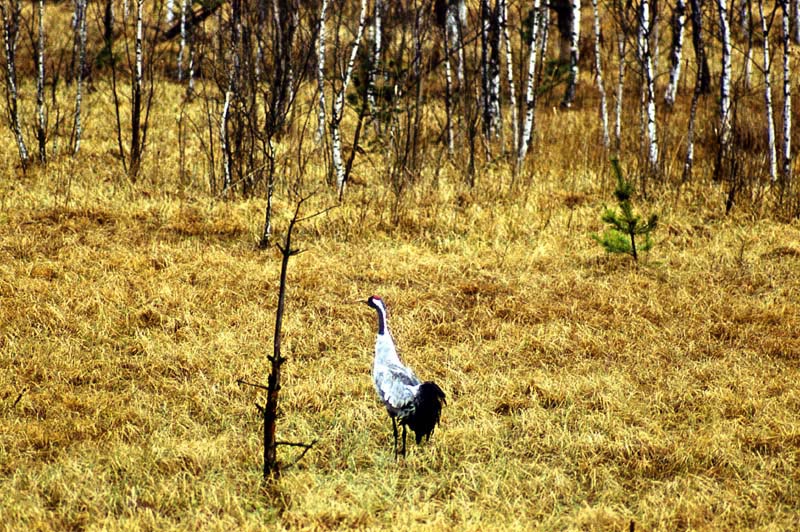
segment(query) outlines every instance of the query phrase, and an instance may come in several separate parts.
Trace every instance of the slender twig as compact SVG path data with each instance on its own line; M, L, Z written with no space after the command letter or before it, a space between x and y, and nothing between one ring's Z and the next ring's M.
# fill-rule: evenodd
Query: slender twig
M309 444L293 442L276 442L276 446L278 445L282 445L299 447L303 447L304 449L300 455L291 463L281 468L282 471L289 469L299 463L308 451L316 444L318 440L314 440Z
M12 408L15 408L21 400L23 396L26 392L28 388L23 388L13 403Z
M268 390L268 387L258 383L254 383L246 381L243 379L239 378L236 382L240 387L244 385L264 390Z

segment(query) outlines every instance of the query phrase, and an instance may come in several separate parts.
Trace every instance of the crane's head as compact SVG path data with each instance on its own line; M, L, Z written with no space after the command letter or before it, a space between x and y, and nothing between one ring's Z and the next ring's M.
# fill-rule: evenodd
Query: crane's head
M379 311L386 312L386 306L381 297L376 295L372 295L364 302L369 306L374 309Z
M385 304L379 296L372 295L365 302L366 304L377 311L378 327L378 334L381 335L385 334L387 330L386 324L388 311Z

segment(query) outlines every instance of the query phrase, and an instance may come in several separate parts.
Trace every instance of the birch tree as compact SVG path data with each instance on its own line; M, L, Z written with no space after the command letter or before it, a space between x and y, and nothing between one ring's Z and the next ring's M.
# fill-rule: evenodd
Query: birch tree
M446 117L445 129L447 141L448 155L451 159L454 155L453 108L453 95L454 89L452 71L452 51L457 45L457 39L453 39L453 35L457 32L457 24L450 22L451 13L454 9L451 3L444 0L436 0L434 7L436 18L436 23L442 33L442 40L444 51L444 58L443 63L445 74L445 113Z
M571 107L575 97L578 77L579 44L580 34L581 4L580 0L571 0L569 44L569 72L566 89L562 103L564 107Z
M187 27L186 23L186 19L188 8L188 2L191 0L180 0L180 18L179 22L180 26L179 49L177 57L177 78L179 82L183 81L183 62L186 46L186 31Z
M45 41L44 18L45 13L44 0L38 0L38 13L36 61L37 73L37 100L36 104L37 120L37 125L36 134L38 145L38 157L40 163L46 164L46 115L44 101L45 67L44 61L45 53Z
M325 64L326 42L326 19L328 0L321 0L317 42L317 70L318 98L317 129L315 139L317 143L321 142L325 132L326 111L325 90L324 84L325 80Z
M790 63L792 52L791 46L790 23L790 8L788 0L779 0L781 5L782 17L783 70L783 145L782 176L784 187L791 182L792 167L791 163L792 159L791 148L791 124L792 120L791 105L791 63Z
M341 199L344 192L345 184L345 169L342 154L340 124L343 115L345 94L351 80L360 44L364 31L366 18L367 0L361 0L359 19L356 35L350 52L350 56L339 88L333 96L333 102L330 125L332 144L332 157L338 192Z
M622 107L624 95L624 86L626 66L627 46L627 39L625 33L620 30L617 35L618 64L617 83L615 107L615 125L614 130L615 144L615 148L618 153L621 149L621 134L622 112Z
M740 15L742 28L746 42L746 46L743 59L743 81L745 89L750 89L751 85L751 76L753 60L752 56L753 52L753 28L751 8L752 4L750 0L743 0L741 3Z
M665 94L665 102L668 108L672 108L674 104L681 72L683 43L685 30L686 14L686 0L676 0L676 4L673 12L672 25L672 42L670 54L670 62L671 60L669 80Z
M514 81L514 65L512 49L512 44L508 28L508 4L507 0L499 0L498 4L500 11L500 25L505 46L505 57L507 73L507 81L509 88L509 107L511 111L512 153L517 154L518 150L519 135L518 114L516 94L516 89Z
M540 34L539 29L539 19L541 11L540 6L540 0L533 0L532 13L532 22L528 46L529 50L527 74L524 104L524 120L520 138L518 142L519 147L518 151L516 169L519 170L527 154L533 129L535 105L535 91L537 52L537 45Z
M768 160L770 181L775 182L777 174L776 139L773 109L771 79L771 59L769 43L769 26L766 18L764 14L763 4L763 0L758 0L758 6L759 16L761 20L761 28L763 40L763 62L764 84L764 96L767 122Z
M592 0L593 15L595 64L596 76L600 98L600 114L604 148L608 149L610 144L608 125L608 117L606 95L604 84L602 65L601 30L599 13L597 0Z
M702 94L706 94L710 92L710 72L705 48L703 32L703 27L702 0L690 0L693 44L697 68L700 73L700 89Z
M794 10L793 14L794 20L794 41L796 44L800 44L800 0L794 0Z
M489 0L481 0L481 79L484 135L488 138L498 136L500 129L500 111L499 92L500 76L499 53L499 41L498 20L499 16L496 1L494 9L491 6Z
M717 4L719 17L722 59L722 66L720 76L720 130L718 159L726 158L731 135L731 95L730 97L731 85L732 68L731 59L731 43L730 28L728 18L728 13L727 0L717 0Z
M464 53L465 41L464 36L467 29L467 13L466 0L442 0L447 3L446 16L446 24L448 33L450 37L450 45L451 51L455 50L457 58L456 69L456 76L460 89L463 88L465 81L465 57Z
M143 8L144 0L136 0L136 31L134 49L135 58L134 75L132 86L131 115L131 131L129 176L134 180L137 178L140 166L143 146L141 117L142 105L143 61Z
M376 74L380 67L382 48L381 50L382 40L382 18L383 4L382 0L375 0L374 5L373 22L370 28L372 47L371 51L372 55L369 65L367 85L366 91L369 107L374 119L376 107L375 86Z
M82 112L83 84L84 71L86 66L86 45L87 37L86 30L87 0L76 0L75 8L76 26L76 30L78 39L78 63L76 75L76 90L74 120L74 142L72 150L73 157L79 152L82 133L82 123L81 116Z
M651 40L651 30L650 5L649 0L642 0L640 7L639 36L639 50L642 67L644 84L643 91L646 116L646 127L648 163L651 171L655 171L657 167L659 150L657 138L656 113L654 86L654 71L650 44Z
M23 170L27 168L30 159L23 135L19 114L19 98L17 86L16 65L16 54L21 16L20 0L14 0L6 7L5 2L0 3L0 13L2 17L5 58L5 71L7 110L10 127L14 133Z

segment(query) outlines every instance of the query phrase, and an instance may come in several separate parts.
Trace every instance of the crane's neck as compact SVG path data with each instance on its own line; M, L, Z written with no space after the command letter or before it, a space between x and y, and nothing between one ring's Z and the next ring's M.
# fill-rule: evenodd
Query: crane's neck
M375 309L377 313L378 335L388 334L388 328L386 314L384 309L379 307Z

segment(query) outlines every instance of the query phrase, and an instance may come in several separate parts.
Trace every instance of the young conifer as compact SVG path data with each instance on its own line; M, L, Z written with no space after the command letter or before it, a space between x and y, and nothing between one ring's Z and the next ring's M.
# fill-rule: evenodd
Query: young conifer
M633 184L624 178L617 158L612 158L611 162L617 179L617 183L614 193L619 205L619 211L605 206L602 216L602 220L609 225L601 236L596 234L591 236L603 246L608 253L625 253L631 255L635 261L638 261L638 252L651 250L653 243L649 235L657 227L657 215L653 214L644 222L641 216L634 214L630 199L634 191ZM644 240L637 243L637 236L642 236Z

